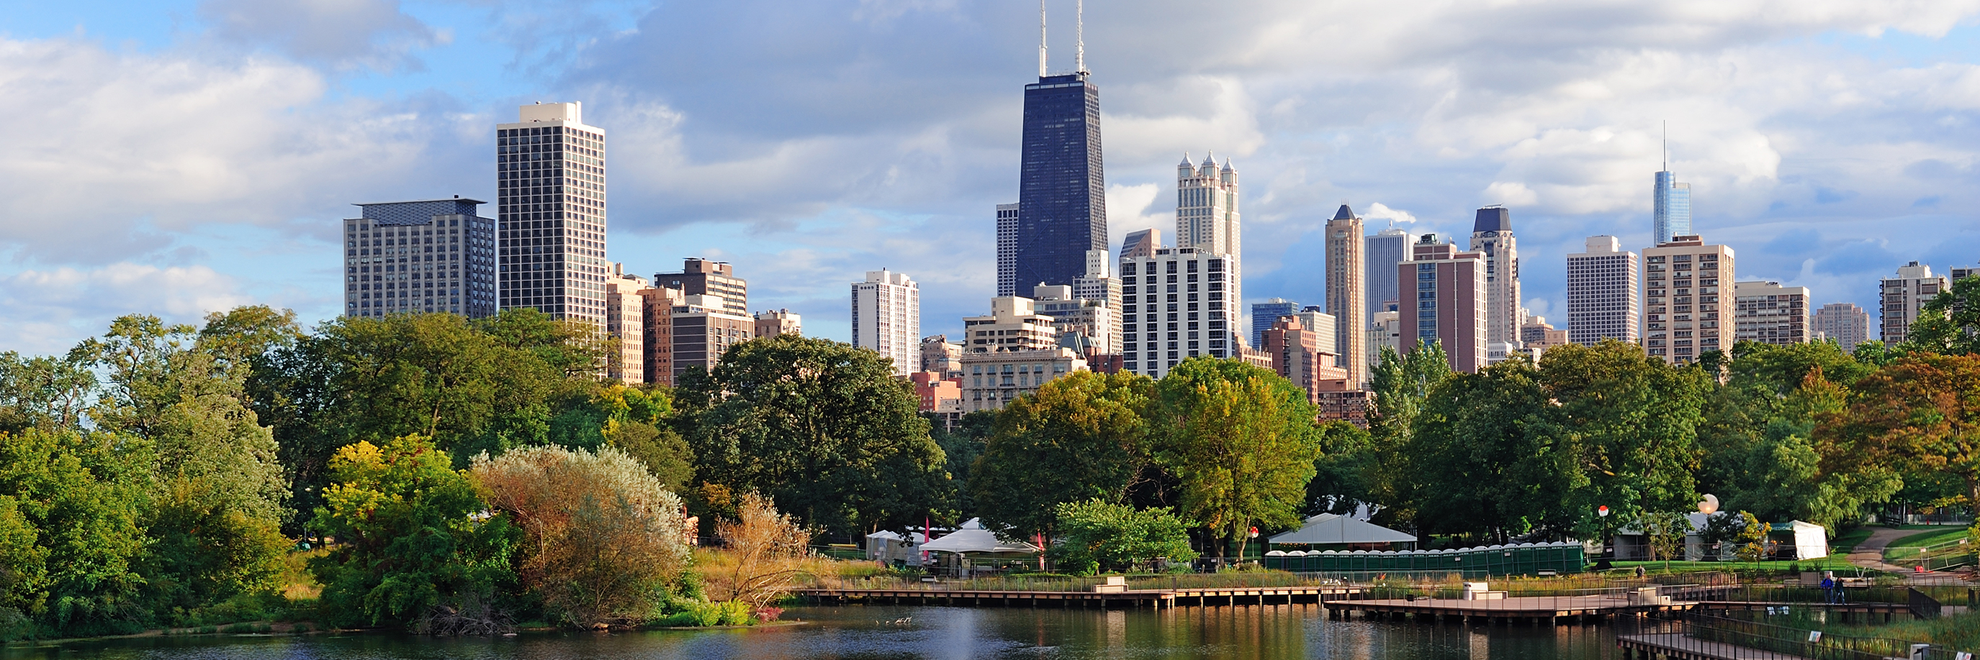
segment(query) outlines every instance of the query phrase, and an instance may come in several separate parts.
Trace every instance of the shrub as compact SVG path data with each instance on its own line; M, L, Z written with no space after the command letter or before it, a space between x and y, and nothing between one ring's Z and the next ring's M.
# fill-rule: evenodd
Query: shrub
M747 493L738 499L736 520L717 523L716 531L724 550L713 554L701 573L711 600L745 602L744 611L766 605L795 587L797 578L804 570L805 551L809 537L790 516L779 513L769 500L753 493Z
M476 457L471 471L488 502L516 522L526 534L525 552L519 568L522 585L543 599L544 606L568 625L584 628L629 619L643 619L654 610L687 563L687 533L680 500L665 489L646 467L618 449L604 448L595 453L551 447L518 449L496 458Z
M1165 510L1155 509L1139 511L1129 506L1111 504L1096 499L1082 502L1058 505L1057 543L1048 549L1048 555L1065 571L1087 575L1103 570L1127 570L1154 558L1165 557L1173 561L1186 562L1197 556L1189 547L1187 533L1182 522Z

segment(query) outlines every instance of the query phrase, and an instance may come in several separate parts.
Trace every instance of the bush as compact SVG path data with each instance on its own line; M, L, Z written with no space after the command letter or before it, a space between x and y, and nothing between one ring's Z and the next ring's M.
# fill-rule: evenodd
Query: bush
M1187 562L1197 556L1189 547L1187 534L1181 521L1165 510L1157 509L1138 511L1129 506L1111 504L1096 499L1083 502L1058 505L1057 543L1048 549L1048 556L1067 572L1090 575L1102 570L1129 570L1151 559L1165 557L1173 561Z

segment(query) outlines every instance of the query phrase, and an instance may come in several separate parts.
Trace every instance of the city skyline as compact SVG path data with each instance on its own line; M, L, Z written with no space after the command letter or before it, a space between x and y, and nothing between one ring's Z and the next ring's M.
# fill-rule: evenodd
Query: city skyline
M608 260L645 275L690 255L730 261L757 283L752 307L798 310L815 336L850 338L842 283L876 267L914 273L924 287L924 334L953 333L994 294L993 205L1012 201L1021 119L1016 88L1030 77L1034 17L1026 7L949 9L793 7L822 38L819 53L757 52L745 58L796 101L708 82L725 65L703 58L651 67L698 42L663 43L691 24L753 44L791 28L749 26L742 8L578 7L591 22L546 25L545 33L607 35L553 54L558 36L524 35L505 25L527 10L500 5L501 21L418 5L358 2L382 20L310 15L286 5L230 14L209 0L131 12L91 3L29 9L4 21L8 58L43 57L53 77L7 82L13 98L41 100L6 137L17 149L0 238L15 258L2 272L0 349L47 353L90 333L115 313L155 313L180 322L238 303L294 307L306 323L334 317L343 303L331 250L352 202L448 198L497 199L492 127L533 101L584 101L587 124L610 128L614 193ZM1183 28L1115 3L1092 3L1087 63L1108 87L1108 250L1131 230L1171 227L1175 154L1209 145L1247 166L1245 299L1324 300L1317 254L1327 211L1349 198L1374 226L1461 236L1476 206L1500 202L1519 214L1526 304L1534 314L1564 320L1564 260L1590 234L1618 235L1626 251L1650 248L1650 175L1658 169L1660 121L1671 118L1675 170L1697 198L1693 231L1740 250L1740 278L1809 287L1814 307L1836 301L1876 308L1874 282L1914 259L1943 270L1980 261L1967 164L1980 149L1962 124L1975 99L1926 91L1973 66L1957 47L1973 8L1844 12L1816 20L1736 15L1711 19L1724 33L1695 42L1620 40L1611 47L1546 40L1503 53L1504 61L1465 62L1465 54L1502 53L1497 44L1430 30L1440 50L1407 47L1370 60L1334 60L1354 75L1269 81L1305 51L1268 41L1255 61L1236 60L1229 44L1178 58L1142 45ZM1759 72L1703 79L1666 101L1630 108L1648 98L1631 86L1602 101L1535 90L1614 83L1616 72L1660 58L1739 59ZM1815 55L1869 104L1801 109L1736 89L1769 74L1804 80L1792 57ZM849 71L869 46L905 81L941 80L931 96L875 96L874 78L838 79L844 95L805 85L802 71ZM1212 18L1238 42L1276 24L1327 30L1307 8L1266 3ZM1512 17L1437 13L1412 18L1352 7L1347 18L1373 35ZM1456 89L1501 100L1455 113L1410 108ZM1624 60L1534 74L1527 65L1590 49ZM1681 20L1661 14L1590 21L1603 33ZM346 37L332 44L282 30L297 24ZM1455 83L1427 83L1410 76L1423 67L1452 71ZM1395 125L1363 121L1368 105L1402 112ZM179 67L183 92L146 80ZM1070 63L1062 29L1050 70ZM1358 110L1324 100L1362 90ZM1072 7L1052 3L1053 23L1068 24ZM1496 71L1528 71L1519 83L1491 80ZM1388 79L1396 89L1365 88L1355 77ZM1895 236L1884 220L1922 229ZM1850 150L1857 166L1825 161ZM970 57L905 57L918 50ZM97 98L139 99L113 108Z

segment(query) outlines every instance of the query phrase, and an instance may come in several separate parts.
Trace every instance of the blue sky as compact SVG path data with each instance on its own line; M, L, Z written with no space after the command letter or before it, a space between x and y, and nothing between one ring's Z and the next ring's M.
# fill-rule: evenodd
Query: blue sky
M511 0L187 0L140 3L8 3L0 28L0 226L0 350L57 353L124 312L187 320L240 303L288 306L313 323L338 311L336 224L359 202L493 193L491 129L529 101L584 101L587 122L607 128L611 155L610 257L638 273L674 270L687 255L728 259L751 284L753 309L787 308L804 315L807 334L846 339L848 283L885 266L922 282L924 335L959 330L961 316L982 313L994 288L993 206L1015 199L1021 86L1035 74L1035 4L938 0L522 3ZM1462 234L1477 205L1512 207L1528 307L1560 322L1565 258L1591 234L1616 234L1635 251L1648 244L1651 176L1658 167L1660 122L1669 120L1672 168L1693 186L1696 230L1737 250L1739 277L1810 286L1818 302L1847 301L1873 308L1876 278L1913 259L1943 268L1980 263L1980 0L1861 2L1538 0L1517 3L1309 2L1266 0L1205 6L1170 0L1087 2L1086 60L1101 88L1111 234L1173 225L1173 167L1184 151L1233 158L1242 176L1247 295L1321 302L1320 225L1339 203L1352 203L1373 225ZM1071 68L1073 3L1051 0L1053 69Z

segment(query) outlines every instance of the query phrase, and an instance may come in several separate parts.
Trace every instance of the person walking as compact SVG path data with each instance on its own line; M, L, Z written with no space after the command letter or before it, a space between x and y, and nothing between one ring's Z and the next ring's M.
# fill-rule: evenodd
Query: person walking
M1837 604L1839 601L1837 591L1837 584L1832 571L1825 571L1824 576L1820 584L1824 594L1824 600L1825 604Z

